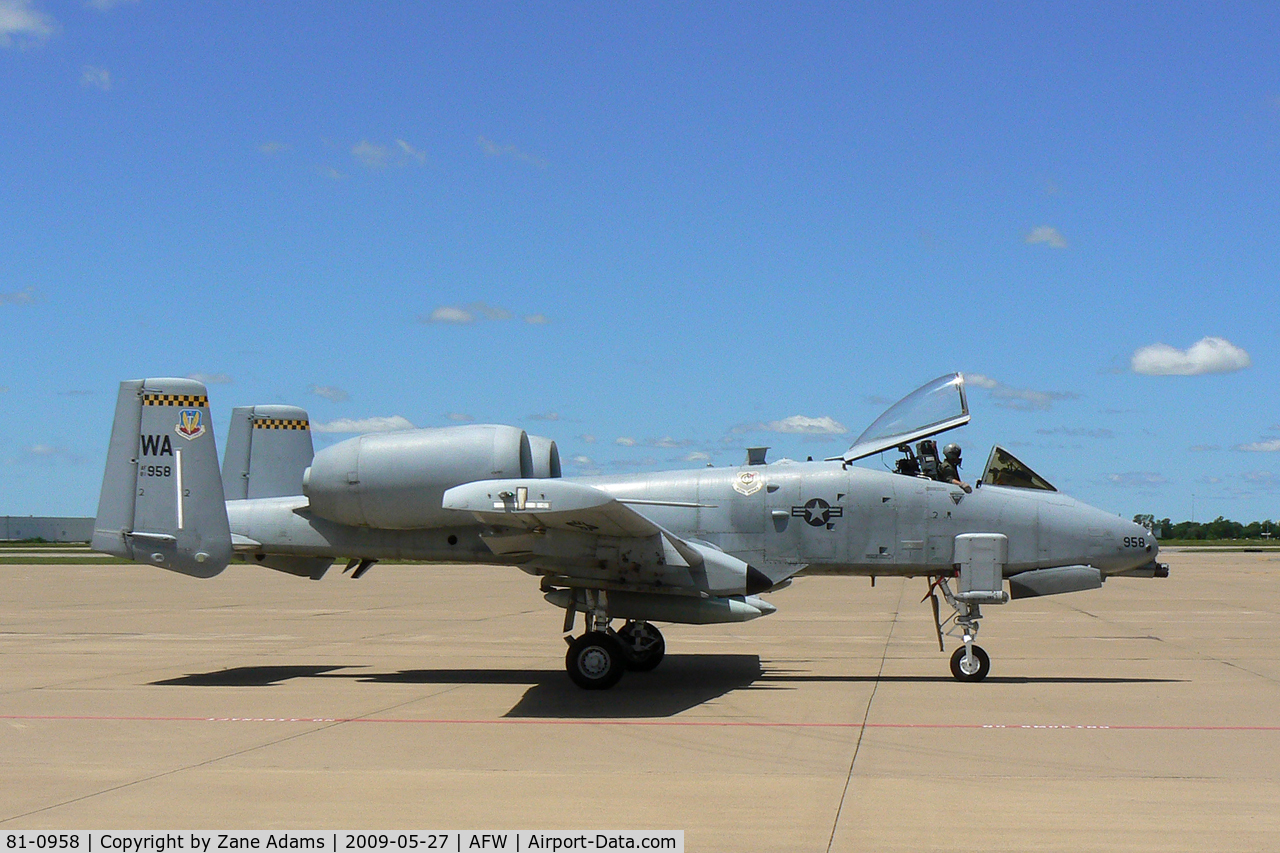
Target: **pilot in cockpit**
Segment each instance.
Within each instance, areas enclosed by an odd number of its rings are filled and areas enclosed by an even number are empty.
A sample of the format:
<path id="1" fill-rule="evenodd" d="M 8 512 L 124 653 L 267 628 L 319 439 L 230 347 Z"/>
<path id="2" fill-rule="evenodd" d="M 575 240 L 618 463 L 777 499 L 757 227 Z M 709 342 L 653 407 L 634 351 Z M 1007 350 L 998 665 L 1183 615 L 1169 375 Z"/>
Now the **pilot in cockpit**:
<path id="1" fill-rule="evenodd" d="M 942 482 L 958 485 L 968 494 L 973 489 L 959 477 L 959 469 L 961 465 L 961 447 L 954 443 L 949 443 L 943 450 L 944 459 L 939 465 L 936 479 Z"/>

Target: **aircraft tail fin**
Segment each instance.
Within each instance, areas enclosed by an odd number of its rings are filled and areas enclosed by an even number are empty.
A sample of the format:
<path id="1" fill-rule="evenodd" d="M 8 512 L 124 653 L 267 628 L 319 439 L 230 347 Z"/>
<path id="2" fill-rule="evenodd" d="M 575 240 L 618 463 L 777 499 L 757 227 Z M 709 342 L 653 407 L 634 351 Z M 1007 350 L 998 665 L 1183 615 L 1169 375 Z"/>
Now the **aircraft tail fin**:
<path id="1" fill-rule="evenodd" d="M 164 378 L 121 382 L 92 542 L 95 550 L 197 577 L 217 575 L 230 561 L 232 546 L 205 386 L 195 380 Z"/>
<path id="2" fill-rule="evenodd" d="M 314 450 L 307 411 L 298 407 L 279 405 L 260 405 L 233 409 L 222 466 L 222 478 L 225 499 L 232 500 L 302 495 L 302 474 L 312 461 Z"/>

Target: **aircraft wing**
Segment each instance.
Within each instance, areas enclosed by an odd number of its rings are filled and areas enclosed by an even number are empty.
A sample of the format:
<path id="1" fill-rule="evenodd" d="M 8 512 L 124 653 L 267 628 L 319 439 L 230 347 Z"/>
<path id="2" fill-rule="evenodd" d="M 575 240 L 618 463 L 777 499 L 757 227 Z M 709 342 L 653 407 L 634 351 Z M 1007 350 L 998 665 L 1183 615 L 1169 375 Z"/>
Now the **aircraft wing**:
<path id="1" fill-rule="evenodd" d="M 667 530 L 608 493 L 587 485 L 556 479 L 510 479 L 476 481 L 451 488 L 442 495 L 444 509 L 469 512 L 481 522 L 497 527 L 530 529 L 561 529 L 594 536 L 653 541 L 657 546 L 652 553 L 655 565 L 688 567 L 693 587 L 709 592 L 758 592 L 772 587 L 774 583 L 762 573 L 737 558 L 704 544 L 686 540 Z M 500 539 L 488 540 L 491 548 L 500 547 Z"/>
<path id="2" fill-rule="evenodd" d="M 645 537 L 661 533 L 662 528 L 607 493 L 593 487 L 557 479 L 508 479 L 475 481 L 448 489 L 443 495 L 443 508 L 470 512 L 482 522 L 506 527 L 537 528 L 559 528 L 606 536 L 625 537 Z"/>

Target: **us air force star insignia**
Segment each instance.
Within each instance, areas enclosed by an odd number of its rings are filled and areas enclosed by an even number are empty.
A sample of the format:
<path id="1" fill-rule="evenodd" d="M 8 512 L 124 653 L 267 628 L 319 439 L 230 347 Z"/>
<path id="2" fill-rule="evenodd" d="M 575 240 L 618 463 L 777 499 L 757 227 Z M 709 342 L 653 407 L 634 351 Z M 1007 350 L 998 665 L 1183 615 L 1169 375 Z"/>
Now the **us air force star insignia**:
<path id="1" fill-rule="evenodd" d="M 733 481 L 733 489 L 744 496 L 749 496 L 759 491 L 763 483 L 758 473 L 753 471 L 744 471 L 737 474 Z"/>
<path id="2" fill-rule="evenodd" d="M 833 506 L 821 498 L 814 498 L 802 506 L 792 506 L 791 517 L 803 517 L 808 525 L 820 527 L 828 524 L 832 518 L 843 517 L 843 507 Z"/>

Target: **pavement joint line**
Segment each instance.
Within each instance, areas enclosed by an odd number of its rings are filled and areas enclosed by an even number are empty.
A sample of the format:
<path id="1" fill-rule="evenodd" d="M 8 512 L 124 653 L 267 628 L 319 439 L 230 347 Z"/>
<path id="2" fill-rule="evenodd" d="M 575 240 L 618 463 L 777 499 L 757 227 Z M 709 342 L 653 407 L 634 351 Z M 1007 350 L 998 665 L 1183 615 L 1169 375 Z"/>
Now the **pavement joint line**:
<path id="1" fill-rule="evenodd" d="M 335 721 L 315 730 L 293 733 L 257 744 L 252 745 L 183 766 L 174 767 L 99 790 L 90 792 L 67 800 L 51 804 L 23 813 L 0 818 L 0 823 L 7 823 L 62 808 L 107 794 L 113 793 L 203 767 L 263 749 L 298 739 L 322 730 L 335 727 L 343 721 Z"/>
<path id="2" fill-rule="evenodd" d="M 906 588 L 905 583 L 900 589 L 899 598 L 896 604 L 893 618 L 886 633 L 884 645 L 875 683 L 869 696 L 851 759 L 848 773 L 836 811 L 827 847 L 827 853 L 831 852 L 839 826 L 840 819 L 852 780 L 855 766 L 875 698 L 883 675 L 894 630 L 900 617 L 902 601 Z"/>

